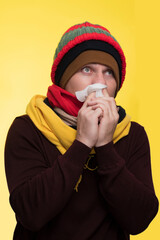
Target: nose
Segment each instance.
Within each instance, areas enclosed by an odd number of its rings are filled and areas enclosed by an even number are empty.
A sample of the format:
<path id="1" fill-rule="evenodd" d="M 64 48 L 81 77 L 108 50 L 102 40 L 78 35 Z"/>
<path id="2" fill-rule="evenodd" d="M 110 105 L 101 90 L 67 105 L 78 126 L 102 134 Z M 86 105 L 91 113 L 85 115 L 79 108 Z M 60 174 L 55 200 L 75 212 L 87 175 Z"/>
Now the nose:
<path id="1" fill-rule="evenodd" d="M 98 83 L 105 84 L 105 79 L 104 75 L 102 71 L 98 71 L 100 72 L 96 72 L 94 78 L 93 79 L 93 83 Z"/>

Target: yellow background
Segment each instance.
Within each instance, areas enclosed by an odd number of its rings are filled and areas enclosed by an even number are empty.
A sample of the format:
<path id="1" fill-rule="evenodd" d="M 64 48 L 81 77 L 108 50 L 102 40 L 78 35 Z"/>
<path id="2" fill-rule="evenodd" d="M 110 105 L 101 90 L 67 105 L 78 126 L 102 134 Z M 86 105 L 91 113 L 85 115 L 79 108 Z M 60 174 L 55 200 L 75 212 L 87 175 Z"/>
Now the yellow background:
<path id="1" fill-rule="evenodd" d="M 134 120 L 145 126 L 147 132 L 150 140 L 152 160 L 152 168 L 154 184 L 157 195 L 160 199 L 160 179 L 159 175 L 160 167 L 160 116 L 159 112 L 160 64 L 160 36 L 159 32 L 160 26 L 160 9 L 158 0 L 147 1 L 145 0 L 101 0 L 97 1 L 89 0 L 83 0 L 79 1 L 73 0 L 13 0 L 0 0 L 0 114 L 0 164 L 0 239 L 8 240 L 12 239 L 15 223 L 15 218 L 8 201 L 9 196 L 5 178 L 4 165 L 4 147 L 6 135 L 9 127 L 14 118 L 18 115 L 24 114 L 26 106 L 31 97 L 36 94 L 46 94 L 47 88 L 51 83 L 50 76 L 50 72 L 54 51 L 63 32 L 72 25 L 86 21 L 103 25 L 108 28 L 111 32 L 118 40 L 124 50 L 127 60 L 127 71 L 125 83 L 117 98 L 117 102 L 124 107 Z M 158 240 L 160 236 L 159 213 L 146 231 L 138 235 L 130 237 L 133 240 Z"/>

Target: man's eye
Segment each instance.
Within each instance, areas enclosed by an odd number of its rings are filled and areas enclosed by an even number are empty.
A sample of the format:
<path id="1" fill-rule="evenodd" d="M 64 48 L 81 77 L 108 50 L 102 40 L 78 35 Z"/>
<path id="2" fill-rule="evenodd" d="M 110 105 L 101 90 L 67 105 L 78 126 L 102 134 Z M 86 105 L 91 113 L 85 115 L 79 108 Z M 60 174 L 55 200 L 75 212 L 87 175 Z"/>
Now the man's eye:
<path id="1" fill-rule="evenodd" d="M 112 70 L 110 69 L 109 68 L 106 72 L 107 75 L 114 75 Z"/>
<path id="2" fill-rule="evenodd" d="M 82 70 L 83 72 L 88 73 L 90 72 L 90 68 L 88 67 L 84 67 Z"/>

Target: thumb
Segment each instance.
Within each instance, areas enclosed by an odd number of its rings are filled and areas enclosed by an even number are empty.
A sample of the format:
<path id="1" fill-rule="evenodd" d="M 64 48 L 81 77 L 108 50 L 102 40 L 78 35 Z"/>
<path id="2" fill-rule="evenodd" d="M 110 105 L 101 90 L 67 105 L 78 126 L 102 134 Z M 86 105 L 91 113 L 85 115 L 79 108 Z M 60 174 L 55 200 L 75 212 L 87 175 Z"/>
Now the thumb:
<path id="1" fill-rule="evenodd" d="M 107 89 L 106 88 L 102 90 L 104 97 L 109 97 L 109 95 Z"/>

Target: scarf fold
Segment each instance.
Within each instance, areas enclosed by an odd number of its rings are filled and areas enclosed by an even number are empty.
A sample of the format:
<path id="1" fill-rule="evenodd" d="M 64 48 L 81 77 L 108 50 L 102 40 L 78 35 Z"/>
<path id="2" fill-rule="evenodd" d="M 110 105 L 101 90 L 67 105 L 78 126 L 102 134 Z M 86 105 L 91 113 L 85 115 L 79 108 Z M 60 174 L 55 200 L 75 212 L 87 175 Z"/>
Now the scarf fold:
<path id="1" fill-rule="evenodd" d="M 58 86 L 54 84 L 48 88 L 47 96 L 50 104 L 52 108 L 57 107 L 64 110 L 64 111 L 70 115 L 77 117 L 79 109 L 82 107 L 83 103 L 80 102 L 74 95 Z"/>
<path id="2" fill-rule="evenodd" d="M 75 117 L 71 115 L 70 115 L 63 110 L 57 107 L 55 107 L 54 110 L 55 113 L 62 119 L 64 123 L 70 126 L 75 127 L 77 126 L 77 117 Z"/>
<path id="3" fill-rule="evenodd" d="M 71 146 L 76 137 L 76 130 L 64 123 L 58 115 L 49 107 L 44 103 L 45 96 L 37 95 L 31 99 L 31 100 L 27 107 L 26 112 L 29 116 L 32 121 L 35 125 L 49 141 L 55 145 L 61 153 L 62 154 L 64 154 L 67 149 Z M 126 115 L 125 117 L 117 126 L 113 136 L 113 142 L 116 143 L 122 138 L 128 135 L 130 128 L 131 124 L 129 115 Z M 91 154 L 95 153 L 94 149 L 92 149 Z"/>

